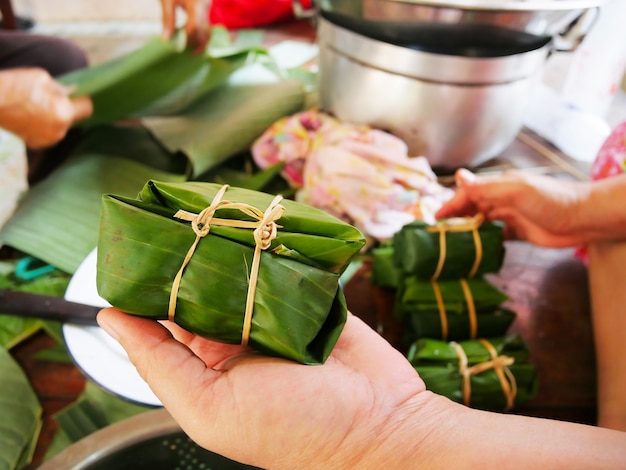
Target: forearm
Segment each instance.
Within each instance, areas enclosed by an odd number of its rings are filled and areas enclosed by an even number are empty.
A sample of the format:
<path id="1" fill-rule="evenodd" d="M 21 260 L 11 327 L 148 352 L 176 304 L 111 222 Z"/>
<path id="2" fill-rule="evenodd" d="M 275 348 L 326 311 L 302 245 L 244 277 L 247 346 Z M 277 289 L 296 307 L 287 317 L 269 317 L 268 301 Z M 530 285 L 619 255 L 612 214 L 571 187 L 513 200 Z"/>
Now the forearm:
<path id="1" fill-rule="evenodd" d="M 626 173 L 613 177 L 588 183 L 581 186 L 582 195 L 574 216 L 576 227 L 588 243 L 612 240 L 626 240 Z"/>
<path id="2" fill-rule="evenodd" d="M 592 468 L 619 468 L 626 460 L 626 433 L 565 422 L 475 410 L 438 398 L 441 413 L 431 415 L 434 422 L 422 421 L 414 423 L 417 431 L 420 426 L 428 426 L 436 431 L 429 433 L 421 445 L 418 459 L 404 461 L 413 463 L 404 467 L 435 468 L 489 468 L 508 469 L 553 468 L 587 469 Z M 421 433 L 415 432 L 415 436 L 424 434 L 423 428 Z"/>

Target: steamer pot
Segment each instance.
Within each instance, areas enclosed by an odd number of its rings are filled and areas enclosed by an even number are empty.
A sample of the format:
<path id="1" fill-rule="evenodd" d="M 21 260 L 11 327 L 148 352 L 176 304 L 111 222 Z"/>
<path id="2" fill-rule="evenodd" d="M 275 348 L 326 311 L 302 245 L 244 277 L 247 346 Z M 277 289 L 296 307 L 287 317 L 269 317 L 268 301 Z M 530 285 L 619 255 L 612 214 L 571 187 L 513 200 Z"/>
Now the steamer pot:
<path id="1" fill-rule="evenodd" d="M 184 434 L 178 425 L 163 407 L 124 420 L 97 431 L 72 445 L 40 466 L 38 470 L 170 470 L 178 468 L 192 470 L 258 470 L 260 469 L 233 461 L 199 447 Z"/>
<path id="2" fill-rule="evenodd" d="M 392 29 L 400 24 L 407 23 L 427 23 L 448 26 L 464 25 L 497 27 L 512 32 L 519 32 L 544 37 L 552 37 L 569 28 L 570 24 L 590 9 L 594 9 L 602 5 L 606 0 L 311 0 L 312 8 L 304 8 L 300 0 L 294 0 L 294 10 L 301 15 L 314 15 L 316 11 L 347 16 L 356 20 L 371 21 Z"/>
<path id="3" fill-rule="evenodd" d="M 390 132 L 405 140 L 412 155 L 425 155 L 433 168 L 452 169 L 464 166 L 476 166 L 496 156 L 511 143 L 521 128 L 530 92 L 539 79 L 551 47 L 548 41 L 528 51 L 493 57 L 472 57 L 432 53 L 382 41 L 355 32 L 330 22 L 323 14 L 318 18 L 319 66 L 319 90 L 322 109 L 345 121 L 368 124 Z"/>

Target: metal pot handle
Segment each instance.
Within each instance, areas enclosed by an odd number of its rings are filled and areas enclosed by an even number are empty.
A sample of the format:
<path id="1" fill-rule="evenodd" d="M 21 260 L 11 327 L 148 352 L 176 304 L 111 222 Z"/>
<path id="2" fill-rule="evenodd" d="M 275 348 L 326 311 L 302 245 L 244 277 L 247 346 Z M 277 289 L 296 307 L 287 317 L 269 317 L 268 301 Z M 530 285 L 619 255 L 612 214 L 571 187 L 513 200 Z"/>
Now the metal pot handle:
<path id="1" fill-rule="evenodd" d="M 564 30 L 554 37 L 554 43 L 553 52 L 574 52 L 582 42 L 591 29 L 598 18 L 600 9 L 599 7 L 594 7 L 586 10 L 572 21 L 567 26 Z"/>

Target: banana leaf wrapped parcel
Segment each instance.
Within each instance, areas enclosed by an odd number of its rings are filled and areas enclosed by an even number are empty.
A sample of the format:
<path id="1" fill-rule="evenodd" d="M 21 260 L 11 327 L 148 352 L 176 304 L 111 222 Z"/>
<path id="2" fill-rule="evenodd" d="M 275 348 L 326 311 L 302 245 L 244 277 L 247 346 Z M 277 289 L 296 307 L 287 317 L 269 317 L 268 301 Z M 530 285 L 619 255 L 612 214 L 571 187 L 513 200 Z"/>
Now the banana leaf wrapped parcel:
<path id="1" fill-rule="evenodd" d="M 98 246 L 97 283 L 99 294 L 117 308 L 130 314 L 159 319 L 169 318 L 189 331 L 214 340 L 236 344 L 248 344 L 258 351 L 307 364 L 322 364 L 331 352 L 346 321 L 347 310 L 343 293 L 339 286 L 339 277 L 353 256 L 363 247 L 365 240 L 357 229 L 318 209 L 251 190 L 200 182 L 170 183 L 148 181 L 136 199 L 109 195 L 103 195 Z"/>
<path id="2" fill-rule="evenodd" d="M 445 340 L 463 340 L 504 335 L 517 316 L 514 312 L 501 306 L 509 297 L 485 279 L 463 279 L 444 281 L 423 281 L 414 276 L 405 276 L 402 281 L 396 294 L 395 311 L 396 317 L 405 323 L 406 330 L 405 336 L 411 342 L 419 338 L 433 338 Z"/>
<path id="3" fill-rule="evenodd" d="M 530 351 L 520 335 L 514 334 L 496 338 L 471 340 L 459 342 L 447 342 L 430 339 L 420 339 L 412 344 L 407 354 L 408 359 L 425 383 L 427 389 L 473 408 L 495 411 L 506 411 L 518 406 L 534 397 L 538 389 L 538 379 L 535 366 L 528 362 Z"/>
<path id="4" fill-rule="evenodd" d="M 463 278 L 471 278 L 499 271 L 503 262 L 505 251 L 503 240 L 503 225 L 499 222 L 483 222 L 482 215 L 470 218 L 458 218 L 442 219 L 433 225 L 417 220 L 402 227 L 393 237 L 394 255 L 394 262 L 403 273 L 414 275 L 426 280 L 445 280 Z"/>

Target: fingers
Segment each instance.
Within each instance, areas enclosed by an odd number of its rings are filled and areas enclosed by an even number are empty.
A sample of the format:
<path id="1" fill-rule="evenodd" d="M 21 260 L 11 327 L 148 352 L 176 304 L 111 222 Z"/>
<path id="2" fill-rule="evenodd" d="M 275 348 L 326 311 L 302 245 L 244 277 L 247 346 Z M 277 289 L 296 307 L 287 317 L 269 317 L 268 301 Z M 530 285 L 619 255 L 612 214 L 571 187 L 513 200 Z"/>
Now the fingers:
<path id="1" fill-rule="evenodd" d="M 162 325 L 168 329 L 175 339 L 189 347 L 194 353 L 203 360 L 207 367 L 214 368 L 220 368 L 220 365 L 227 359 L 245 352 L 249 352 L 250 348 L 238 345 L 221 343 L 208 340 L 190 332 L 169 321 L 163 321 Z"/>
<path id="2" fill-rule="evenodd" d="M 171 38 L 174 33 L 176 26 L 176 5 L 175 0 L 161 0 L 162 14 L 162 36 L 165 40 Z"/>
<path id="3" fill-rule="evenodd" d="M 184 28 L 187 36 L 187 46 L 191 48 L 196 52 L 202 52 L 205 48 L 210 36 L 208 22 L 208 10 L 210 3 L 206 0 L 161 0 L 162 12 L 162 37 L 165 39 L 170 39 L 176 30 L 177 11 L 179 7 L 185 11 L 186 17 Z"/>

